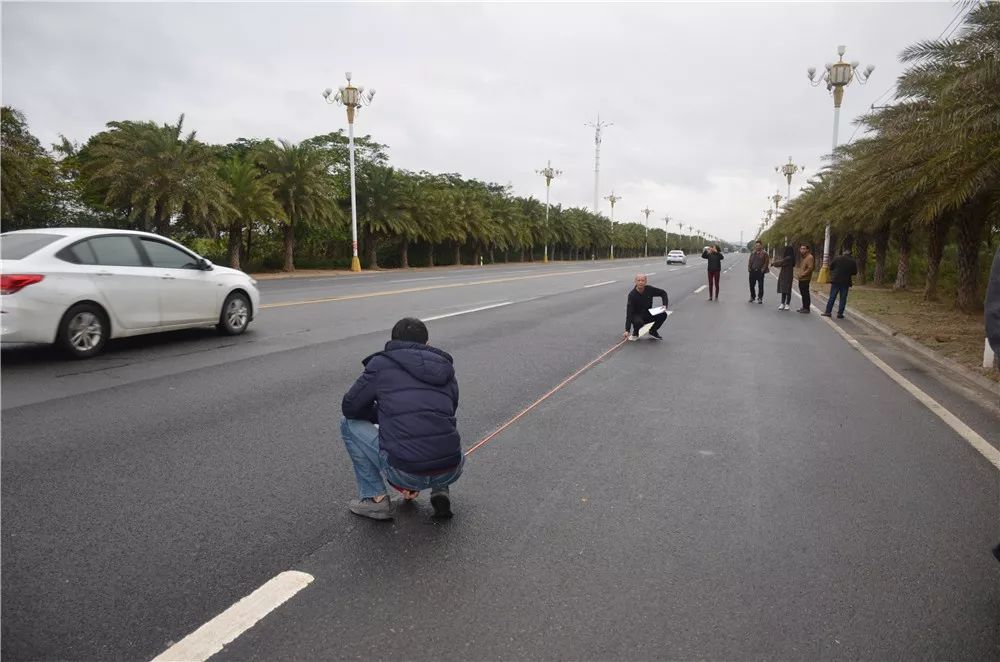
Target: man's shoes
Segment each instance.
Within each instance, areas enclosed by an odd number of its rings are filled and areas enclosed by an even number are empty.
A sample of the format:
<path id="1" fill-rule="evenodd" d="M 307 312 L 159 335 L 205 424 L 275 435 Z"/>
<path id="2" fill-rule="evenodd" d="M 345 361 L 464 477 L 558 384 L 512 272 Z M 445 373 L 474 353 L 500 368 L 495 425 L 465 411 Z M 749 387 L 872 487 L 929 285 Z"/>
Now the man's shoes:
<path id="1" fill-rule="evenodd" d="M 756 301 L 755 297 L 751 297 L 749 301 L 749 303 L 754 303 Z"/>
<path id="2" fill-rule="evenodd" d="M 447 519 L 453 516 L 450 506 L 449 487 L 432 488 L 430 499 L 433 510 L 433 517 L 436 519 Z"/>
<path id="3" fill-rule="evenodd" d="M 371 498 L 350 500 L 349 509 L 354 514 L 376 520 L 389 520 L 393 518 L 391 502 L 387 494 L 380 502 L 376 502 Z"/>
<path id="4" fill-rule="evenodd" d="M 806 308 L 801 308 L 797 310 L 797 312 L 806 314 L 810 313 L 810 309 Z"/>
<path id="5" fill-rule="evenodd" d="M 638 336 L 636 335 L 629 335 L 627 339 L 629 341 L 636 341 L 638 340 Z"/>
<path id="6" fill-rule="evenodd" d="M 842 314 L 838 314 L 837 317 L 837 319 L 844 319 L 844 315 Z"/>
<path id="7" fill-rule="evenodd" d="M 823 311 L 825 312 L 821 313 L 821 316 L 827 317 L 831 317 L 831 313 Z"/>
<path id="8" fill-rule="evenodd" d="M 663 340 L 662 336 L 656 331 L 650 331 L 650 336 L 657 340 Z"/>
<path id="9" fill-rule="evenodd" d="M 757 303 L 759 304 L 763 304 L 763 300 L 762 298 L 758 298 Z"/>
<path id="10" fill-rule="evenodd" d="M 783 304 L 779 304 L 778 309 L 780 311 L 784 310 L 784 304 L 782 303 Z"/>
<path id="11" fill-rule="evenodd" d="M 711 295 L 708 299 L 709 302 L 713 301 L 713 297 Z"/>

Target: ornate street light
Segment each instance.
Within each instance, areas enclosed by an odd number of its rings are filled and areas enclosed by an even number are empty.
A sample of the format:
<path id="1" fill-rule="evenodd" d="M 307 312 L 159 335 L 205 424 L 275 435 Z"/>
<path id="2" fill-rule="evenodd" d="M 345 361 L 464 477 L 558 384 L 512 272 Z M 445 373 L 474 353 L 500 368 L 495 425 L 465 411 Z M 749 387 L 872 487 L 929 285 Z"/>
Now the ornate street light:
<path id="1" fill-rule="evenodd" d="M 540 170 L 536 170 L 536 173 L 544 176 L 546 181 L 546 195 L 545 236 L 545 245 L 544 250 L 543 263 L 548 263 L 548 244 L 549 222 L 549 198 L 551 182 L 554 177 L 562 174 L 562 170 L 553 169 L 549 160 L 546 167 Z"/>
<path id="2" fill-rule="evenodd" d="M 778 190 L 774 195 L 770 196 L 767 198 L 770 202 L 774 204 L 774 211 L 776 215 L 779 209 L 780 203 L 784 198 Z"/>
<path id="3" fill-rule="evenodd" d="M 599 213 L 599 167 L 600 151 L 602 140 L 602 129 L 614 125 L 610 122 L 601 121 L 598 113 L 596 122 L 589 122 L 585 125 L 595 128 L 595 158 L 594 193 L 594 214 Z"/>
<path id="4" fill-rule="evenodd" d="M 622 196 L 616 196 L 613 189 L 611 194 L 604 198 L 609 201 L 611 206 L 611 217 L 612 229 L 611 238 L 610 259 L 614 260 L 614 228 L 615 224 L 614 217 L 614 207 L 616 203 L 622 199 Z"/>
<path id="5" fill-rule="evenodd" d="M 797 172 L 804 171 L 804 167 L 793 163 L 790 155 L 789 160 L 785 165 L 775 167 L 775 172 L 779 172 L 786 178 L 788 186 L 788 192 L 786 197 L 786 201 L 791 199 L 791 186 L 792 178 Z"/>
<path id="6" fill-rule="evenodd" d="M 861 84 L 865 84 L 874 70 L 875 66 L 868 64 L 863 71 L 858 71 L 859 62 L 855 61 L 848 63 L 843 61 L 843 56 L 847 48 L 841 44 L 838 48 L 839 61 L 832 64 L 828 62 L 825 66 L 826 72 L 821 77 L 817 77 L 815 67 L 808 67 L 807 74 L 810 82 L 814 87 L 825 82 L 828 90 L 832 92 L 834 103 L 833 151 L 834 155 L 838 144 L 839 116 L 845 88 L 855 79 Z M 817 282 L 823 285 L 829 281 L 830 243 L 831 227 L 828 219 L 825 229 L 823 259 Z"/>
<path id="7" fill-rule="evenodd" d="M 649 215 L 655 211 L 647 207 L 640 210 L 645 216 L 645 228 L 644 251 L 644 258 L 648 258 L 648 221 Z"/>
<path id="8" fill-rule="evenodd" d="M 668 214 L 661 219 L 665 221 L 665 230 L 666 236 L 664 252 L 664 257 L 666 257 L 669 249 L 669 224 L 672 219 Z"/>
<path id="9" fill-rule="evenodd" d="M 323 92 L 323 96 L 327 103 L 343 105 L 346 109 L 349 126 L 350 179 L 352 227 L 352 256 L 351 271 L 361 271 L 358 250 L 356 200 L 355 167 L 354 123 L 356 111 L 363 105 L 367 106 L 371 103 L 375 94 L 374 88 L 366 92 L 364 87 L 356 87 L 351 84 L 351 73 L 346 71 L 347 86 L 339 88 L 338 92 L 334 94 L 332 89 L 328 88 Z"/>

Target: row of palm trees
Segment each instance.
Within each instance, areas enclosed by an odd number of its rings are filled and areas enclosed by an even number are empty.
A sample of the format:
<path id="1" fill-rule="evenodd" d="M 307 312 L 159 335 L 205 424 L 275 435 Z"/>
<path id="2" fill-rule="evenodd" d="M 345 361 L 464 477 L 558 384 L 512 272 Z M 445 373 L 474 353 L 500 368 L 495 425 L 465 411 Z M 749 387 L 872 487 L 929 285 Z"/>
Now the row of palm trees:
<path id="1" fill-rule="evenodd" d="M 858 121 L 870 131 L 865 137 L 838 149 L 825 169 L 786 208 L 762 239 L 774 245 L 789 237 L 818 243 L 827 222 L 832 224 L 835 245 L 851 243 L 860 259 L 861 277 L 882 286 L 886 280 L 886 259 L 891 247 L 899 258 L 894 287 L 902 289 L 910 286 L 910 266 L 914 250 L 921 247 L 926 253 L 925 299 L 939 298 L 939 273 L 946 246 L 953 243 L 957 256 L 956 306 L 968 312 L 982 309 L 981 282 L 983 256 L 988 256 L 1000 226 L 1000 3 L 990 2 L 970 9 L 956 37 L 916 43 L 902 52 L 901 60 L 909 65 L 898 80 L 895 104 L 863 115 Z M 868 275 L 869 253 L 874 255 L 874 271 Z"/>
<path id="2" fill-rule="evenodd" d="M 225 252 L 225 259 L 235 268 L 274 259 L 259 248 L 280 245 L 280 262 L 285 270 L 294 271 L 297 258 L 335 263 L 349 260 L 348 223 L 350 208 L 346 137 L 339 131 L 292 144 L 286 141 L 242 139 L 224 146 L 204 144 L 193 131 L 185 134 L 183 114 L 175 124 L 115 120 L 81 146 L 64 139 L 49 154 L 29 134 L 24 116 L 5 107 L 3 163 L 4 229 L 71 224 L 141 229 L 188 241 L 204 238 Z M 613 242 L 616 258 L 665 253 L 668 234 L 636 222 L 615 223 L 587 209 L 551 206 L 546 223 L 545 205 L 534 197 L 515 196 L 510 188 L 448 173 L 411 172 L 390 166 L 386 147 L 367 137 L 358 139 L 357 208 L 365 268 L 377 268 L 383 260 L 407 268 L 412 247 L 418 246 L 425 264 L 537 259 L 546 243 L 555 259 L 590 259 L 607 256 Z M 51 198 L 45 210 L 21 208 L 25 189 L 40 185 L 22 170 L 7 170 L 18 165 L 19 152 L 6 144 L 20 145 L 51 172 L 41 196 Z M 700 250 L 704 238 L 672 232 L 670 249 Z"/>

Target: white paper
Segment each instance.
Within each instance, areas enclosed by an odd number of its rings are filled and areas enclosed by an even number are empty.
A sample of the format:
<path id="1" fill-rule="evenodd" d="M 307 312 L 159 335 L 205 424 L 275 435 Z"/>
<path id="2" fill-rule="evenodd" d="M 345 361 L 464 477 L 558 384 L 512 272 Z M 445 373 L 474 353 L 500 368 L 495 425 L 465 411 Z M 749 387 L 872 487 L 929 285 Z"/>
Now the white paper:
<path id="1" fill-rule="evenodd" d="M 649 313 L 654 316 L 663 313 L 667 310 L 666 306 L 660 306 L 653 308 L 649 309 Z"/>

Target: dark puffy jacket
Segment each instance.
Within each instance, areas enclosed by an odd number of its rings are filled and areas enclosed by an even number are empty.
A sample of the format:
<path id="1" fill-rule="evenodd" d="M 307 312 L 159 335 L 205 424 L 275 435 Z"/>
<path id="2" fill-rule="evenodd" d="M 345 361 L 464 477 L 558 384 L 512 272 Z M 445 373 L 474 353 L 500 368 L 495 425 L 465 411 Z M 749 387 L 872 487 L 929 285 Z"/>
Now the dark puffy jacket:
<path id="1" fill-rule="evenodd" d="M 431 473 L 454 467 L 460 463 L 462 452 L 455 414 L 458 405 L 459 393 L 451 355 L 441 350 L 421 343 L 402 341 L 389 341 L 383 350 L 364 359 L 365 370 L 342 400 L 342 413 L 347 418 L 370 420 L 379 424 L 380 447 L 387 453 L 389 462 L 393 467 L 409 473 Z"/>

